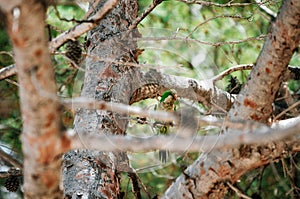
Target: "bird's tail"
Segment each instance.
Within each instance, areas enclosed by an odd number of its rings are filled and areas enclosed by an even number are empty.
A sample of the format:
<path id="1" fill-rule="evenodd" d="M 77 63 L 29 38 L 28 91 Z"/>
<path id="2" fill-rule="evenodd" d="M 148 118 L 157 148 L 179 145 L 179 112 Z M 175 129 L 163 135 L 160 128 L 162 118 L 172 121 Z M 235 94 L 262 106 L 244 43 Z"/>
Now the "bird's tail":
<path id="1" fill-rule="evenodd" d="M 165 150 L 159 150 L 159 159 L 162 163 L 166 163 L 166 162 L 168 155 L 169 152 Z"/>

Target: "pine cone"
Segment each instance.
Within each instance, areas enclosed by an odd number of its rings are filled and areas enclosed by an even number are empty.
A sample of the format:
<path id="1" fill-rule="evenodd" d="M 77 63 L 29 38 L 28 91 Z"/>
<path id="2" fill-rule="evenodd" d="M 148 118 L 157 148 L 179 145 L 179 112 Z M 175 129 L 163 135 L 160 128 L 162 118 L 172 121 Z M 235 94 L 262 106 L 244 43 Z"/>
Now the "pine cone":
<path id="1" fill-rule="evenodd" d="M 80 44 L 77 40 L 75 41 L 69 40 L 66 44 L 66 56 L 77 64 L 79 64 L 81 59 L 82 51 L 81 46 L 80 48 Z"/>
<path id="2" fill-rule="evenodd" d="M 4 184 L 4 185 L 8 191 L 12 192 L 16 192 L 18 190 L 19 186 L 19 180 L 17 176 L 9 176 L 6 180 Z"/>

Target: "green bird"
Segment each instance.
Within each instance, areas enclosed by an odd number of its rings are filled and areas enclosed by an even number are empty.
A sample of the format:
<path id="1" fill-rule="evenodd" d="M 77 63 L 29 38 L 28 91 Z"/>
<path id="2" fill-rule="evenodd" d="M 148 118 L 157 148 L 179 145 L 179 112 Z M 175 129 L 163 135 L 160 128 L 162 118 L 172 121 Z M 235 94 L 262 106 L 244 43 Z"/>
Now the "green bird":
<path id="1" fill-rule="evenodd" d="M 177 97 L 177 93 L 174 89 L 170 89 L 170 90 L 165 91 L 161 97 L 161 98 L 158 105 L 156 106 L 155 107 L 156 110 L 160 110 L 169 112 L 173 112 L 176 111 L 176 106 L 178 103 Z M 170 123 L 160 123 L 162 124 L 158 126 L 157 131 L 158 134 L 165 135 L 169 133 L 170 127 L 173 124 L 169 122 Z M 159 150 L 159 159 L 164 163 L 166 162 L 168 153 L 166 150 Z"/>

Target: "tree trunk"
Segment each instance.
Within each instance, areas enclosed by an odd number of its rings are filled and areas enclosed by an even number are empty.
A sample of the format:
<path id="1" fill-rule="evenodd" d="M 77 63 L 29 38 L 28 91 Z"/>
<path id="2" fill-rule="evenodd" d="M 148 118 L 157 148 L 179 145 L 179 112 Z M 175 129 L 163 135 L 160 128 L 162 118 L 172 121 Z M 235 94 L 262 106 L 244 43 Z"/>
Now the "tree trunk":
<path id="1" fill-rule="evenodd" d="M 137 0 L 120 0 L 116 7 L 102 20 L 98 27 L 92 30 L 88 33 L 86 43 L 88 51 L 88 55 L 86 61 L 86 68 L 83 88 L 81 96 L 98 100 L 102 100 L 129 104 L 131 93 L 130 81 L 137 69 L 120 64 L 120 62 L 136 62 L 136 57 L 134 53 L 137 48 L 136 42 L 132 41 L 131 37 L 136 37 L 135 32 L 126 32 L 134 19 L 137 17 L 138 7 Z M 121 193 L 120 190 L 120 177 L 119 173 L 122 171 L 131 171 L 126 152 L 106 152 L 92 151 L 87 149 L 72 151 L 64 155 L 63 174 L 63 180 L 65 195 L 66 198 L 78 197 L 91 198 L 119 198 Z M 87 134 L 101 133 L 106 134 L 124 134 L 127 126 L 127 120 L 126 115 L 121 115 L 107 111 L 79 109 L 74 122 L 75 129 L 79 136 L 83 136 Z M 95 9 L 94 12 L 98 11 L 104 3 L 102 1 L 97 5 L 90 5 L 90 9 Z M 118 64 L 113 63 L 112 60 L 117 61 Z"/>
<path id="2" fill-rule="evenodd" d="M 58 156 L 63 150 L 64 146 L 68 147 L 68 144 L 63 142 L 61 131 L 59 105 L 56 99 L 56 87 L 48 47 L 48 41 L 45 32 L 45 13 L 47 6 L 43 1 L 28 0 L 26 1 L 4 1 L 0 2 L 1 10 L 5 13 L 7 26 L 7 31 L 13 44 L 14 56 L 17 68 L 21 106 L 22 115 L 23 121 L 22 146 L 24 157 L 23 170 L 24 168 L 24 188 L 25 198 L 59 198 L 63 194 L 59 188 L 61 163 Z"/>

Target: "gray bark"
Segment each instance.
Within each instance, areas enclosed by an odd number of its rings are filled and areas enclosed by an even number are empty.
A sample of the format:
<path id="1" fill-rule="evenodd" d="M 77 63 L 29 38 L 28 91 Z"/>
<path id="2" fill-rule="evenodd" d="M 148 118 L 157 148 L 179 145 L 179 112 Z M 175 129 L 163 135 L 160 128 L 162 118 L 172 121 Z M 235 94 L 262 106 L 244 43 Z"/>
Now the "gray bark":
<path id="1" fill-rule="evenodd" d="M 86 60 L 86 70 L 83 89 L 81 95 L 92 99 L 124 103 L 129 104 L 131 89 L 129 81 L 136 73 L 135 68 L 109 62 L 100 61 L 106 59 L 111 59 L 120 62 L 136 62 L 134 52 L 137 48 L 136 43 L 131 41 L 130 37 L 136 36 L 137 32 L 125 32 L 136 17 L 137 17 L 138 5 L 136 0 L 120 0 L 114 9 L 102 20 L 98 26 L 89 32 L 87 38 L 88 56 Z M 87 150 L 80 150 L 72 151 L 64 155 L 63 174 L 64 190 L 66 198 L 76 198 L 80 197 L 89 198 L 116 198 L 120 197 L 120 177 L 119 173 L 122 171 L 131 171 L 126 152 L 103 152 Z M 84 136 L 84 134 L 92 134 L 98 132 L 102 134 L 119 134 L 124 135 L 127 125 L 126 115 L 122 115 L 102 110 L 94 110 L 78 109 L 74 123 L 75 129 L 80 136 Z M 100 1 L 96 6 L 94 12 L 96 12 L 103 6 L 104 2 Z"/>

